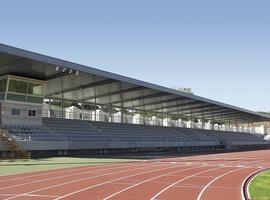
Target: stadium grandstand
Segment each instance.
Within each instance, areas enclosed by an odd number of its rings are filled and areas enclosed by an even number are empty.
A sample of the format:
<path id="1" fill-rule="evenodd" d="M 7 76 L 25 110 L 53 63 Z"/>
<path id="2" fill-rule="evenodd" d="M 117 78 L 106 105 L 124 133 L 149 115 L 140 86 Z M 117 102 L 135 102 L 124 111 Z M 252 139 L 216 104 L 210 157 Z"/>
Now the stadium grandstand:
<path id="1" fill-rule="evenodd" d="M 0 45 L 0 108 L 1 112 L 0 119 L 0 157 L 14 157 L 18 156 L 28 158 L 31 152 L 32 156 L 53 155 L 67 155 L 97 153 L 124 152 L 157 151 L 175 150 L 180 152 L 251 148 L 264 148 L 270 147 L 270 142 L 255 134 L 251 124 L 270 121 L 270 116 L 212 100 L 189 93 L 168 88 L 142 81 L 74 63 L 1 44 Z"/>

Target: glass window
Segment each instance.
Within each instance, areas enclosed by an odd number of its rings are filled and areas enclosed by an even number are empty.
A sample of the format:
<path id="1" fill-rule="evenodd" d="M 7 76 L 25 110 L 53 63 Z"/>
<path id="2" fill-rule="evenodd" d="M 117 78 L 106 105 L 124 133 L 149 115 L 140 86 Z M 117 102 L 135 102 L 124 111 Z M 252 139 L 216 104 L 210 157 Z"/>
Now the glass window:
<path id="1" fill-rule="evenodd" d="M 16 116 L 20 116 L 20 109 L 16 108 L 11 108 L 11 115 Z"/>
<path id="2" fill-rule="evenodd" d="M 4 100 L 5 98 L 5 93 L 1 92 L 0 93 L 0 100 Z"/>
<path id="3" fill-rule="evenodd" d="M 32 117 L 36 117 L 36 110 L 28 110 L 28 116 Z"/>
<path id="4" fill-rule="evenodd" d="M 28 89 L 28 94 L 33 95 L 43 96 L 43 88 L 44 88 L 43 84 L 37 83 L 35 83 L 29 82 Z"/>
<path id="5" fill-rule="evenodd" d="M 27 82 L 22 80 L 17 80 L 11 79 L 9 82 L 9 90 L 7 91 L 12 92 L 21 93 L 26 94 L 27 86 Z"/>
<path id="6" fill-rule="evenodd" d="M 39 104 L 43 102 L 43 97 L 28 96 L 27 96 L 27 102 L 35 103 L 39 103 Z"/>
<path id="7" fill-rule="evenodd" d="M 1 79 L 0 82 L 0 92 L 6 92 L 7 79 Z"/>
<path id="8" fill-rule="evenodd" d="M 24 95 L 16 94 L 8 93 L 7 96 L 7 100 L 18 101 L 24 102 L 26 98 L 26 96 Z"/>

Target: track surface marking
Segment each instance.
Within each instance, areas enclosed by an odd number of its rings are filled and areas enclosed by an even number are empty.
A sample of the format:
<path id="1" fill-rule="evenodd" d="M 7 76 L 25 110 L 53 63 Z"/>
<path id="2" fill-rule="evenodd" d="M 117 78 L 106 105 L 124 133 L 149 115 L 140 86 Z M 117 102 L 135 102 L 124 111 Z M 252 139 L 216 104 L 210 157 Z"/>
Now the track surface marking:
<path id="1" fill-rule="evenodd" d="M 242 200 L 241 188 L 243 181 L 251 174 L 261 169 L 270 167 L 270 150 L 262 150 L 260 151 L 254 151 L 190 156 L 182 157 L 174 157 L 132 162 L 97 165 L 86 166 L 26 173 L 4 176 L 0 176 L 0 200 L 18 199 L 23 200 L 56 200 L 61 199 L 110 200 L 172 200 L 176 199 L 193 200 Z"/>

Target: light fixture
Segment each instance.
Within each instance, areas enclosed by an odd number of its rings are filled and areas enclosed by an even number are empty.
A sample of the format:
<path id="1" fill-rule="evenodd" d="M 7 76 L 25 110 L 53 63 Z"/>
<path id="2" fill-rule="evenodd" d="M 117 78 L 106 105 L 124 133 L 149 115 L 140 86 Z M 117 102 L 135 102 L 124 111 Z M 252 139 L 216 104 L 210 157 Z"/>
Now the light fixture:
<path id="1" fill-rule="evenodd" d="M 58 66 L 57 65 L 55 70 L 58 71 L 60 67 Z"/>
<path id="2" fill-rule="evenodd" d="M 62 72 L 64 72 L 68 69 L 65 68 L 63 68 Z"/>
<path id="3" fill-rule="evenodd" d="M 79 71 L 77 70 L 75 74 L 77 77 L 79 75 Z"/>
<path id="4" fill-rule="evenodd" d="M 69 71 L 69 73 L 70 75 L 73 71 L 71 68 Z"/>

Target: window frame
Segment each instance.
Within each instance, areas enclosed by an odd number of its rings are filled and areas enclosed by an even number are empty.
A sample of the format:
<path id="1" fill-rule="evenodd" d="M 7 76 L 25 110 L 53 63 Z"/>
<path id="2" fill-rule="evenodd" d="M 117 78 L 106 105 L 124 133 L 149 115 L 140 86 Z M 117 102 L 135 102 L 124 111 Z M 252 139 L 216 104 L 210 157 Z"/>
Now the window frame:
<path id="1" fill-rule="evenodd" d="M 7 78 L 7 83 L 6 88 L 5 97 L 3 100 L 9 101 L 13 101 L 24 102 L 34 104 L 41 104 L 43 103 L 46 86 L 46 81 L 28 78 L 26 77 L 22 77 L 11 75 L 6 75 L 0 78 Z M 26 82 L 26 91 L 25 93 L 21 93 L 17 92 L 9 91 L 10 83 L 12 80 Z M 29 94 L 29 86 L 30 84 L 34 84 L 41 85 L 41 94 Z M 7 95 L 20 96 L 20 100 L 12 99 L 13 98 L 9 99 Z"/>
<path id="2" fill-rule="evenodd" d="M 12 107 L 10 110 L 10 115 L 13 116 L 21 116 L 21 108 L 16 108 Z M 13 112 L 14 111 L 16 112 Z"/>
<path id="3" fill-rule="evenodd" d="M 37 109 L 28 109 L 27 114 L 28 117 L 37 117 Z M 34 112 L 34 116 L 33 114 Z"/>

